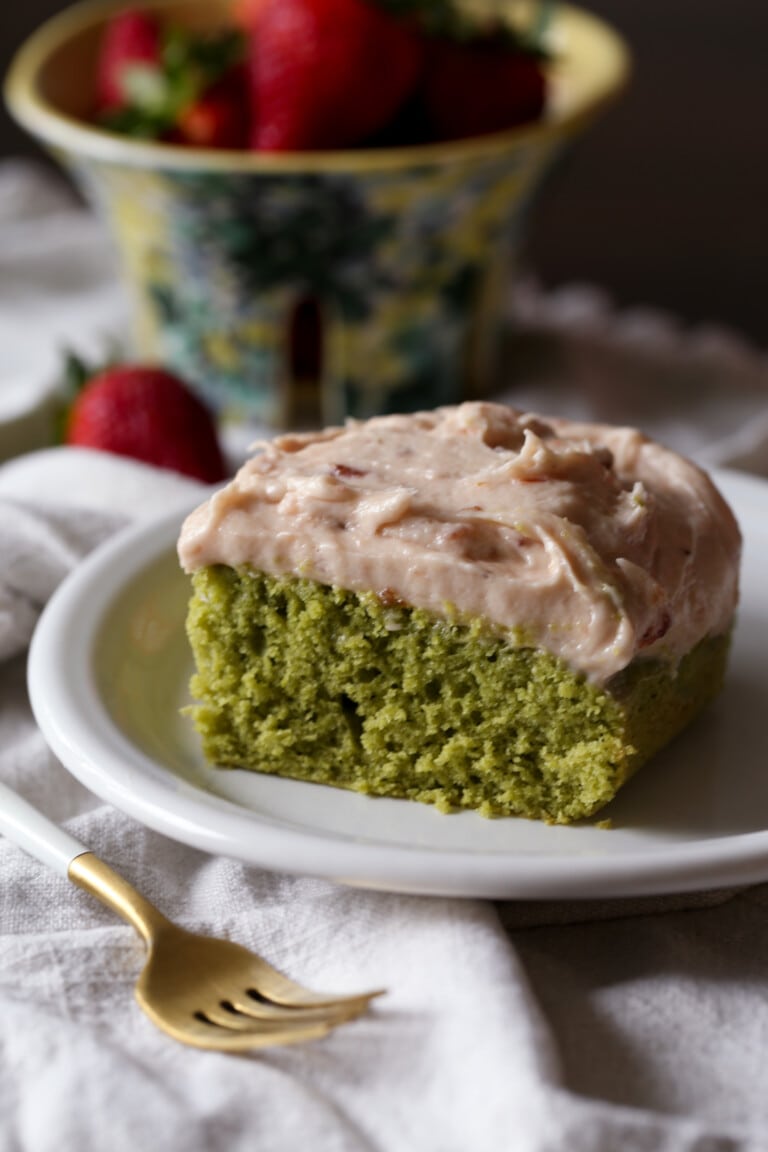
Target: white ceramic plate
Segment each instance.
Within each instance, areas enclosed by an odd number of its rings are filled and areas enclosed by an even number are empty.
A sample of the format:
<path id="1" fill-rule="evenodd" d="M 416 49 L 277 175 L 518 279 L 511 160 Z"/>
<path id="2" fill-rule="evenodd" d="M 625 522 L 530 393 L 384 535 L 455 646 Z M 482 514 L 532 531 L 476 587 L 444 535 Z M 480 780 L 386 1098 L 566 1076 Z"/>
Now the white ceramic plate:
<path id="1" fill-rule="evenodd" d="M 768 880 L 768 754 L 765 723 L 768 700 L 768 484 L 746 476 L 721 472 L 716 478 L 739 517 L 745 537 L 743 596 L 726 690 L 707 714 L 628 784 L 607 811 L 614 827 L 554 827 L 517 819 L 486 820 L 472 813 L 445 815 L 421 804 L 367 797 L 326 787 L 206 766 L 189 722 L 181 713 L 192 663 L 183 629 L 188 589 L 174 557 L 180 514 L 121 535 L 90 556 L 60 588 L 43 615 L 30 652 L 29 681 L 33 709 L 44 735 L 65 766 L 95 793 L 156 830 L 207 851 L 233 856 L 266 868 L 315 875 L 358 886 L 430 894 L 511 898 L 603 897 L 690 890 Z"/>

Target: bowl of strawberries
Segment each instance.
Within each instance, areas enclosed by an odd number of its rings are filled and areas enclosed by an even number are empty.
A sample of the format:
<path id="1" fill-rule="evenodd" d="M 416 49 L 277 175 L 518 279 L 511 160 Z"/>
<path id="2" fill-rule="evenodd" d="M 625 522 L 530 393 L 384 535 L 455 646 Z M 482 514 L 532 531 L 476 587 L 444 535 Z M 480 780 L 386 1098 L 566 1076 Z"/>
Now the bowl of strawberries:
<path id="1" fill-rule="evenodd" d="M 305 426 L 453 402 L 493 387 L 506 294 L 527 208 L 554 159 L 622 88 L 629 70 L 627 47 L 612 29 L 583 10 L 542 0 L 149 0 L 140 4 L 90 0 L 67 9 L 41 26 L 17 52 L 6 81 L 6 101 L 18 120 L 61 160 L 113 232 L 134 304 L 134 352 L 179 372 L 223 418 L 274 428 Z"/>

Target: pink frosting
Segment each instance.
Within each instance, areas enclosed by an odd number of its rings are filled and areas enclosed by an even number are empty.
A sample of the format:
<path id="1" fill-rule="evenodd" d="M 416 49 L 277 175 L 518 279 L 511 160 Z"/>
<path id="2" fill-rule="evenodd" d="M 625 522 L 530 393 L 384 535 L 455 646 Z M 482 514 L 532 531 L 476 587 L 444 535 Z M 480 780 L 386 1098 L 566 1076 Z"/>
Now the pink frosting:
<path id="1" fill-rule="evenodd" d="M 544 418 L 492 403 L 467 403 L 430 412 L 380 417 L 315 434 L 286 436 L 264 443 L 230 483 L 187 517 L 179 542 L 179 557 L 187 572 L 210 564 L 249 565 L 273 575 L 291 574 L 356 591 L 373 591 L 386 603 L 405 603 L 442 616 L 479 617 L 517 642 L 542 646 L 601 683 L 642 654 L 675 662 L 702 638 L 727 631 L 737 602 L 740 536 L 734 517 L 708 476 L 691 462 L 630 429 Z"/>

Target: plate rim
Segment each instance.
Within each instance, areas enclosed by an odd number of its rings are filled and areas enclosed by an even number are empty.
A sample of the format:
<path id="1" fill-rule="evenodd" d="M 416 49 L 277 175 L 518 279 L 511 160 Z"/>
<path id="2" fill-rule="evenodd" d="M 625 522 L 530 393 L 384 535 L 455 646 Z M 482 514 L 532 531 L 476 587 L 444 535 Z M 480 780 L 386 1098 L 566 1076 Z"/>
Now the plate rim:
<path id="1" fill-rule="evenodd" d="M 513 899 L 580 899 L 647 896 L 746 885 L 768 880 L 768 829 L 660 844 L 658 853 L 628 851 L 611 855 L 449 849 L 340 838 L 328 830 L 286 826 L 226 798 L 192 788 L 189 796 L 172 770 L 159 765 L 122 732 L 107 711 L 91 668 L 94 643 L 111 602 L 174 544 L 183 516 L 205 497 L 203 492 L 161 516 L 126 527 L 100 545 L 65 578 L 44 609 L 30 644 L 27 679 L 32 712 L 45 740 L 66 769 L 94 794 L 155 831 L 209 853 L 227 856 L 270 870 L 313 876 L 356 887 L 428 895 Z M 708 470 L 739 516 L 739 505 L 768 495 L 768 481 L 753 475 L 723 468 Z M 206 822 L 214 798 L 217 810 L 215 827 Z M 76 611 L 86 599 L 88 610 L 84 617 Z M 82 715 L 82 704 L 87 704 L 87 722 Z M 71 647 L 74 630 L 80 642 Z"/>

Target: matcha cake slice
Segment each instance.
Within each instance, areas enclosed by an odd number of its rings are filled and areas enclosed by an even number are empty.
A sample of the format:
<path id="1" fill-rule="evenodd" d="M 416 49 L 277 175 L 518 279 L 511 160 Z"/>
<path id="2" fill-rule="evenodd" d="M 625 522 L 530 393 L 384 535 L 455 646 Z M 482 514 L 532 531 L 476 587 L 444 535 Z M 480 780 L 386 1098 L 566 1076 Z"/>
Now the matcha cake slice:
<path id="1" fill-rule="evenodd" d="M 288 436 L 263 444 L 230 483 L 189 516 L 179 540 L 180 560 L 194 583 L 187 627 L 196 662 L 193 715 L 207 756 L 215 763 L 435 804 L 442 809 L 474 808 L 488 815 L 519 815 L 562 823 L 592 815 L 605 805 L 634 770 L 690 722 L 721 688 L 737 597 L 740 537 L 732 514 L 708 477 L 697 466 L 630 429 L 548 420 L 495 404 L 472 403 L 415 415 L 381 417 L 312 435 Z"/>

